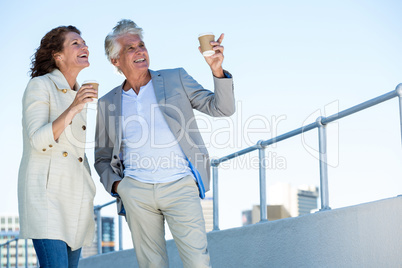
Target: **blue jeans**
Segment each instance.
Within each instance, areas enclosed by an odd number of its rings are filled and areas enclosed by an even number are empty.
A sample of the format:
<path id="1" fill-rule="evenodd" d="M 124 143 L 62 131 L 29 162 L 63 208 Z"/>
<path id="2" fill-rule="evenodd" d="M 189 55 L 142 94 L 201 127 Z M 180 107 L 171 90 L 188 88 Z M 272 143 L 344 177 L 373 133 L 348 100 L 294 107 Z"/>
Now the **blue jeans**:
<path id="1" fill-rule="evenodd" d="M 77 250 L 73 251 L 71 249 L 65 242 L 60 240 L 42 239 L 33 239 L 34 246 L 39 262 L 41 268 L 77 268 L 81 252 L 81 248 Z"/>

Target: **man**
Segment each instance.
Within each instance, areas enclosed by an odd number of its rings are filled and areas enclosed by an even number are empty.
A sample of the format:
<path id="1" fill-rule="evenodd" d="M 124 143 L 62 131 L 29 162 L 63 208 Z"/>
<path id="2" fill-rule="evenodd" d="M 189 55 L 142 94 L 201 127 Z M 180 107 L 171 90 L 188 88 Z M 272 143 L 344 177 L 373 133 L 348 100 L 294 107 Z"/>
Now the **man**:
<path id="1" fill-rule="evenodd" d="M 168 263 L 164 233 L 164 219 L 166 219 L 180 254 L 184 267 L 210 267 L 210 263 L 205 227 L 200 200 L 209 189 L 210 181 L 210 168 L 208 154 L 194 118 L 193 108 L 212 116 L 230 116 L 235 112 L 233 85 L 231 75 L 222 69 L 223 55 L 224 48 L 220 45 L 223 39 L 223 33 L 216 42 L 210 42 L 216 54 L 205 59 L 212 71 L 214 78 L 215 92 L 207 91 L 181 68 L 168 70 L 153 71 L 149 69 L 149 56 L 142 35 L 142 29 L 130 20 L 121 20 L 105 40 L 105 49 L 108 59 L 126 78 L 122 85 L 116 87 L 99 100 L 96 136 L 95 167 L 106 190 L 117 198 L 119 214 L 125 214 L 132 234 L 132 238 L 138 261 L 140 267 L 168 267 Z"/>

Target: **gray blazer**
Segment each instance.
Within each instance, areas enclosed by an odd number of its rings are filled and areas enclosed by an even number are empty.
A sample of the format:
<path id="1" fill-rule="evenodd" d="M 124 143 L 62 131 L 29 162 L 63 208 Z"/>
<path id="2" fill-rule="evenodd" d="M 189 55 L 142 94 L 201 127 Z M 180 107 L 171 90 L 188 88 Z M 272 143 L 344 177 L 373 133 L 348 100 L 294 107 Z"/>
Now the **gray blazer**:
<path id="1" fill-rule="evenodd" d="M 210 165 L 208 153 L 195 121 L 193 109 L 215 117 L 231 116 L 235 111 L 235 104 L 232 78 L 214 78 L 214 92 L 205 89 L 199 84 L 182 68 L 154 71 L 150 70 L 153 86 L 158 104 L 169 126 L 179 143 L 184 153 L 199 172 L 207 192 L 210 187 Z M 112 194 L 112 185 L 123 178 L 123 168 L 121 156 L 122 121 L 121 106 L 123 83 L 99 99 L 95 143 L 95 168 L 105 189 Z M 118 212 L 122 215 L 122 202 L 117 195 Z M 232 77 L 225 70 L 226 76 Z"/>

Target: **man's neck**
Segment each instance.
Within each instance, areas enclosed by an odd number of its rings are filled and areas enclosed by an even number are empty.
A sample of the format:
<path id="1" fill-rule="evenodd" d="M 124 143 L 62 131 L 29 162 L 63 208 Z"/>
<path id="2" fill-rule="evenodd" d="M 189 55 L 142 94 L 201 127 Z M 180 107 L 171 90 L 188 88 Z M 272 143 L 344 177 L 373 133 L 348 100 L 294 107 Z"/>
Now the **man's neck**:
<path id="1" fill-rule="evenodd" d="M 151 80 L 151 76 L 149 71 L 147 71 L 147 72 L 141 75 L 137 75 L 133 74 L 128 76 L 126 76 L 126 81 L 123 87 L 123 90 L 126 91 L 130 90 L 132 88 L 137 95 L 139 94 L 140 88 L 144 86 Z"/>

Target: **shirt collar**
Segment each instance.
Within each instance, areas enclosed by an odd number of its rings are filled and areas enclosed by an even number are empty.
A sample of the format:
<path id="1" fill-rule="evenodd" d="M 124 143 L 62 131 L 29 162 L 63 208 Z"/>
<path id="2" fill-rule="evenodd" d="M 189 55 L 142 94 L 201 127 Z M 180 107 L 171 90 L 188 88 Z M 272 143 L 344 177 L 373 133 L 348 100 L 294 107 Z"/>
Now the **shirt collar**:
<path id="1" fill-rule="evenodd" d="M 140 87 L 140 90 L 138 95 L 136 94 L 132 88 L 131 88 L 127 91 L 126 91 L 123 89 L 125 84 L 127 80 L 124 80 L 124 81 L 121 86 L 122 87 L 117 89 L 120 90 L 121 90 L 123 95 L 130 96 L 139 96 L 144 94 L 145 93 L 141 93 L 146 90 L 148 91 L 148 88 L 150 88 L 152 84 L 152 77 L 148 82 L 148 83 L 143 86 Z"/>

